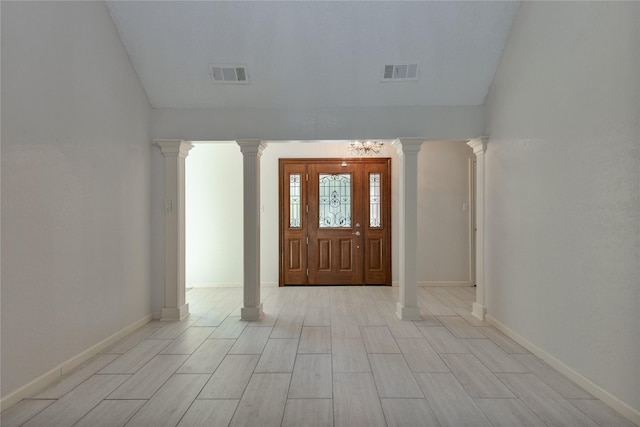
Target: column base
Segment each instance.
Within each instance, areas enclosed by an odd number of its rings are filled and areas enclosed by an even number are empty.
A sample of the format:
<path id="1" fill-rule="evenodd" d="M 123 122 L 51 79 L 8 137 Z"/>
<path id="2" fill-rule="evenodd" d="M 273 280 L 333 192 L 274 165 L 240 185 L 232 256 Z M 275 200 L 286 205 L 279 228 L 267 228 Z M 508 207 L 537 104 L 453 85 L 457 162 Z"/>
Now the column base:
<path id="1" fill-rule="evenodd" d="M 162 308 L 161 321 L 179 321 L 185 319 L 189 314 L 189 304 L 187 303 L 180 307 L 174 308 Z"/>
<path id="2" fill-rule="evenodd" d="M 397 317 L 401 320 L 421 320 L 420 309 L 419 307 L 404 307 L 399 301 L 397 304 L 397 309 L 396 313 Z"/>
<path id="3" fill-rule="evenodd" d="M 263 315 L 263 307 L 261 302 L 257 307 L 241 307 L 241 320 L 252 321 L 261 319 Z"/>
<path id="4" fill-rule="evenodd" d="M 472 312 L 471 314 L 475 317 L 481 320 L 485 320 L 486 310 L 486 308 L 476 302 L 475 301 L 472 305 Z"/>

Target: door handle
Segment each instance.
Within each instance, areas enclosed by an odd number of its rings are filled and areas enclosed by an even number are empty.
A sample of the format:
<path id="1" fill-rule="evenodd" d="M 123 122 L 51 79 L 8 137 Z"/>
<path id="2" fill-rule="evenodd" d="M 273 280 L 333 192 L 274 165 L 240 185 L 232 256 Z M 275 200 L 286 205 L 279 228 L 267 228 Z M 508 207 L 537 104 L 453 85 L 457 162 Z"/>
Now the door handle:
<path id="1" fill-rule="evenodd" d="M 361 233 L 359 231 L 355 231 L 357 232 L 352 233 L 353 235 L 360 236 Z"/>

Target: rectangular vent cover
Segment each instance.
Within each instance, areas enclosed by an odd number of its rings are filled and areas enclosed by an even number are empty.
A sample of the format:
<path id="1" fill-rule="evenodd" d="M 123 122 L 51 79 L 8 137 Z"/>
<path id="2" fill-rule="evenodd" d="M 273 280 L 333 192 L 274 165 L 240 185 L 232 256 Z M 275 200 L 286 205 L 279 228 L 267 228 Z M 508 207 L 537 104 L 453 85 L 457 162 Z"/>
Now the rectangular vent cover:
<path id="1" fill-rule="evenodd" d="M 211 77 L 214 84 L 249 84 L 249 74 L 244 66 L 239 66 L 227 65 L 223 66 L 213 65 L 210 68 Z"/>
<path id="2" fill-rule="evenodd" d="M 417 81 L 419 72 L 419 64 L 415 63 L 413 64 L 396 64 L 384 65 L 382 82 L 392 81 Z"/>

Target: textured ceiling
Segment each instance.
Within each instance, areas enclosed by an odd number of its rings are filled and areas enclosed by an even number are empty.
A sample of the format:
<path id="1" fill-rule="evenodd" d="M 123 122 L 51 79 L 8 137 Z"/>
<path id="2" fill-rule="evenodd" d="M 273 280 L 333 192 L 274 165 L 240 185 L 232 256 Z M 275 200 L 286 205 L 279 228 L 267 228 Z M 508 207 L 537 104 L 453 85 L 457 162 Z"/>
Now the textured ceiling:
<path id="1" fill-rule="evenodd" d="M 121 38 L 153 106 L 157 108 L 243 108 L 314 108 L 392 106 L 477 105 L 484 102 L 518 6 L 518 2 L 454 1 L 300 1 L 107 1 L 108 7 Z M 210 74 L 209 64 L 240 64 L 248 68 L 250 85 L 213 85 Z M 384 63 L 420 63 L 419 80 L 412 82 L 381 82 Z"/>

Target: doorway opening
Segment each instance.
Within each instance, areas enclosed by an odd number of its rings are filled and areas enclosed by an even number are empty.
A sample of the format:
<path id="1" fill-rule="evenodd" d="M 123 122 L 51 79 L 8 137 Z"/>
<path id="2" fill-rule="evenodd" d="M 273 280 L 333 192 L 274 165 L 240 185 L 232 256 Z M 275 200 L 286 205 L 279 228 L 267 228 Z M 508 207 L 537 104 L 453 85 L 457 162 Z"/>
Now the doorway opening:
<path id="1" fill-rule="evenodd" d="M 315 159 L 279 159 L 279 285 L 391 285 L 391 158 Z"/>

